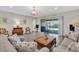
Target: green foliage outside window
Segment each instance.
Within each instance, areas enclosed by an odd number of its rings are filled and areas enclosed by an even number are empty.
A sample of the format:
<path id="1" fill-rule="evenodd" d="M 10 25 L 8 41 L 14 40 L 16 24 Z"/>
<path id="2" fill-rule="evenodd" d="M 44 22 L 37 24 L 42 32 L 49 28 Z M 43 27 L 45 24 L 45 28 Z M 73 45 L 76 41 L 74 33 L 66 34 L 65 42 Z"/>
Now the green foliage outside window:
<path id="1" fill-rule="evenodd" d="M 52 24 L 54 25 L 49 25 L 49 28 L 58 28 L 58 24 Z"/>

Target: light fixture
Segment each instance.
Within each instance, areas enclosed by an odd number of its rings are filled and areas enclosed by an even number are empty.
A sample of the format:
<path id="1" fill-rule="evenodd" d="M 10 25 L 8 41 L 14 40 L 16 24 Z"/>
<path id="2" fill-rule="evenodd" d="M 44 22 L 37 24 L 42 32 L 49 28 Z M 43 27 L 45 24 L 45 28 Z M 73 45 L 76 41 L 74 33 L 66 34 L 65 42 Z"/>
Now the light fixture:
<path id="1" fill-rule="evenodd" d="M 59 7 L 54 7 L 54 10 L 57 10 L 58 8 Z"/>
<path id="2" fill-rule="evenodd" d="M 38 11 L 37 11 L 36 7 L 33 7 L 32 14 L 34 16 L 38 15 Z"/>

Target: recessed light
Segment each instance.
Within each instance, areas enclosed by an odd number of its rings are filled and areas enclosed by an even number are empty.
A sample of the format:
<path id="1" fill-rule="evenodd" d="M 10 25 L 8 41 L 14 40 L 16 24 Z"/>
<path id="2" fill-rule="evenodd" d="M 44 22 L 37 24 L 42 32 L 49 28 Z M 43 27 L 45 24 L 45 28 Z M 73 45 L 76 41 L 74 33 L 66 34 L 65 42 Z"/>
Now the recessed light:
<path id="1" fill-rule="evenodd" d="M 9 6 L 9 8 L 13 8 L 13 6 Z"/>
<path id="2" fill-rule="evenodd" d="M 58 7 L 54 7 L 54 10 L 58 10 Z"/>

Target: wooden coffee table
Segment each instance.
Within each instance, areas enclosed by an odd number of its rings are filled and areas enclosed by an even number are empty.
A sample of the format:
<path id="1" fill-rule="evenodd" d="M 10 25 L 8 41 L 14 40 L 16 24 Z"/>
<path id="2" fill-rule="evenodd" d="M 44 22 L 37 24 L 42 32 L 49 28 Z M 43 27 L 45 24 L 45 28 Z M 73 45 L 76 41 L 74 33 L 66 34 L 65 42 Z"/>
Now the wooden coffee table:
<path id="1" fill-rule="evenodd" d="M 55 43 L 56 45 L 56 37 L 52 37 L 47 39 L 47 40 L 41 37 L 37 39 L 34 41 L 38 43 L 38 49 L 40 49 L 44 47 L 48 47 L 50 50 L 51 48 Z"/>

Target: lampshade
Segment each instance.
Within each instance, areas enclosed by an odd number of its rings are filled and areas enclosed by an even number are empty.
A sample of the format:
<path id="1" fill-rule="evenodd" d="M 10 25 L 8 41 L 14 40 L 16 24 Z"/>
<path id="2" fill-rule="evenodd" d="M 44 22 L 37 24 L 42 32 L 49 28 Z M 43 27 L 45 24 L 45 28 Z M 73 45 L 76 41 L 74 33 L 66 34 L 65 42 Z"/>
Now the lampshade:
<path id="1" fill-rule="evenodd" d="M 78 28 L 79 28 L 79 21 L 75 21 L 74 26 Z"/>

